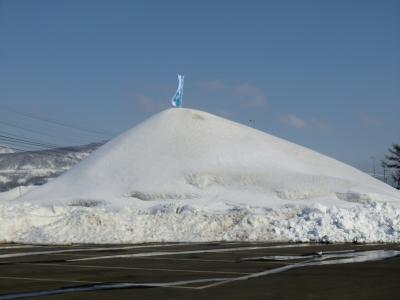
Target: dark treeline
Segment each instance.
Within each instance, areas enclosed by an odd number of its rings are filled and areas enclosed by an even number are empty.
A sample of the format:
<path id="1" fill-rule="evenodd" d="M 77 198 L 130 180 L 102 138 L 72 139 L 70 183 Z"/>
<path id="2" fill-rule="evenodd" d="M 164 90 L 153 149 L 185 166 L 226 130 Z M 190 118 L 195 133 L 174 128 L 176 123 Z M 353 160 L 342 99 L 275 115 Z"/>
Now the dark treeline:
<path id="1" fill-rule="evenodd" d="M 393 170 L 392 175 L 393 181 L 394 179 L 395 187 L 400 190 L 400 144 L 393 144 L 388 150 L 389 154 L 384 157 L 386 158 L 382 161 L 382 165 L 384 168 L 388 168 Z"/>

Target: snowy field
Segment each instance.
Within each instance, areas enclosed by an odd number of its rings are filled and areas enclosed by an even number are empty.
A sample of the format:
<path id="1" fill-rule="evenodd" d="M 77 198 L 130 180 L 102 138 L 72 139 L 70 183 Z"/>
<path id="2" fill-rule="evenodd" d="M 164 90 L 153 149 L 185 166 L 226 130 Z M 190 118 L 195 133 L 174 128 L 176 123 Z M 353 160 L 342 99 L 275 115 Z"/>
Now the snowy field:
<path id="1" fill-rule="evenodd" d="M 0 241 L 7 242 L 59 244 L 76 243 L 131 243 L 152 242 L 265 241 L 400 242 L 400 192 L 385 184 L 347 165 L 308 149 L 259 131 L 204 112 L 186 109 L 170 109 L 156 115 L 107 143 L 65 174 L 42 186 L 20 190 L 16 189 L 0 194 Z"/>

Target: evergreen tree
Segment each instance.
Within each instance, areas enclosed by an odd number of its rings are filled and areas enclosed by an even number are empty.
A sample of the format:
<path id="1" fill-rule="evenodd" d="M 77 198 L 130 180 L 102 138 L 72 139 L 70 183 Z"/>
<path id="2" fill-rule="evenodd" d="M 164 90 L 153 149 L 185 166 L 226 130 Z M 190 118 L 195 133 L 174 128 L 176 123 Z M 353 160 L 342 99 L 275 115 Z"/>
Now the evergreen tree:
<path id="1" fill-rule="evenodd" d="M 394 169 L 394 172 L 392 173 L 392 177 L 395 183 L 397 189 L 400 189 L 400 144 L 393 144 L 391 148 L 388 149 L 389 153 L 389 154 L 385 156 L 385 161 L 383 161 L 383 165 L 388 168 Z"/>

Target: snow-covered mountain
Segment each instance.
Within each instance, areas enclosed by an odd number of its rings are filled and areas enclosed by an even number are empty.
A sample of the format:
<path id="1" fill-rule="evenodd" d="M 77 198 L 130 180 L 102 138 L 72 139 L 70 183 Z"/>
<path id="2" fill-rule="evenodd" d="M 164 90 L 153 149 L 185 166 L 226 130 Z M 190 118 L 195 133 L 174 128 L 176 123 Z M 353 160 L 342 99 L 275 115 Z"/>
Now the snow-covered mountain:
<path id="1" fill-rule="evenodd" d="M 1 145 L 0 143 L 0 154 L 3 154 L 14 153 L 14 152 L 11 148 L 6 145 Z"/>
<path id="2" fill-rule="evenodd" d="M 362 172 L 345 164 L 303 147 L 254 129 L 204 112 L 190 109 L 169 109 L 158 114 L 110 141 L 69 171 L 48 183 L 32 190 L 17 199 L 4 201 L 0 213 L 0 240 L 61 243 L 68 242 L 123 243 L 159 241 L 260 240 L 299 240 L 304 241 L 328 239 L 334 241 L 400 241 L 400 192 Z M 14 219 L 22 225 L 17 229 Z"/>
<path id="3" fill-rule="evenodd" d="M 13 153 L 13 151 L 0 153 L 0 191 L 6 191 L 15 187 L 23 185 L 39 185 L 45 183 L 50 178 L 56 177 L 66 171 L 86 157 L 104 143 L 94 143 L 86 145 L 52 149 L 48 150 L 32 151 Z"/>

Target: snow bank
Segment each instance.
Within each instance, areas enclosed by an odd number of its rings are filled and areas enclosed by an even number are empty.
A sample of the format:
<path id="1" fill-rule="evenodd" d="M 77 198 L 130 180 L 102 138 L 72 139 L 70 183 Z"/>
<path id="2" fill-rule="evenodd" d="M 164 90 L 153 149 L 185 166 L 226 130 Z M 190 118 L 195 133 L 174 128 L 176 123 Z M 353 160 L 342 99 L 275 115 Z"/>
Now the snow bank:
<path id="1" fill-rule="evenodd" d="M 347 165 L 303 147 L 256 130 L 201 111 L 186 109 L 170 109 L 156 115 L 107 143 L 82 162 L 58 178 L 12 201 L 0 201 L 0 240 L 35 243 L 131 243 L 165 241 L 209 241 L 213 240 L 288 241 L 328 240 L 333 241 L 371 241 L 400 242 L 400 193 L 389 186 Z"/>
<path id="2" fill-rule="evenodd" d="M 109 209 L 105 207 L 63 206 L 48 207 L 27 205 L 23 206 L 0 206 L 0 238 L 5 242 L 63 244 L 74 243 L 124 243 L 169 242 L 242 241 L 294 241 L 367 242 L 400 242 L 400 209 L 385 203 L 364 204 L 346 208 L 316 204 L 300 206 L 294 205 L 279 208 L 249 207 L 219 203 L 220 209 L 211 211 L 201 205 L 193 205 L 175 202 L 157 204 L 147 208 L 128 207 L 118 210 Z"/>

